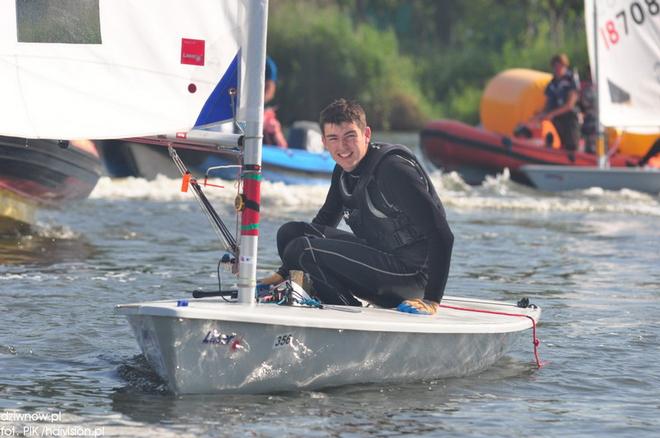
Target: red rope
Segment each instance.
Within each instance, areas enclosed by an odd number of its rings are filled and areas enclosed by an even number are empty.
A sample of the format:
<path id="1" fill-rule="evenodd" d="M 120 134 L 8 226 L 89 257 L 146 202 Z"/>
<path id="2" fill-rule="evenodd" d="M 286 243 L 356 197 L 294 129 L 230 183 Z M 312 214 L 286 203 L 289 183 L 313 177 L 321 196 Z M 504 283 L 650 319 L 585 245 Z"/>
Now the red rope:
<path id="1" fill-rule="evenodd" d="M 506 316 L 519 317 L 524 317 L 530 319 L 532 322 L 532 333 L 534 350 L 534 354 L 537 367 L 541 368 L 545 363 L 540 360 L 538 352 L 538 348 L 540 344 L 540 342 L 536 335 L 536 322 L 533 317 L 528 315 L 494 311 L 466 308 L 446 305 L 441 303 L 438 307 L 442 307 L 455 310 L 468 311 L 473 312 L 490 314 Z"/>
<path id="2" fill-rule="evenodd" d="M 211 187 L 224 188 L 224 186 L 214 184 L 210 183 L 208 183 L 208 177 L 207 175 L 204 179 L 203 186 L 205 187 L 209 186 Z"/>

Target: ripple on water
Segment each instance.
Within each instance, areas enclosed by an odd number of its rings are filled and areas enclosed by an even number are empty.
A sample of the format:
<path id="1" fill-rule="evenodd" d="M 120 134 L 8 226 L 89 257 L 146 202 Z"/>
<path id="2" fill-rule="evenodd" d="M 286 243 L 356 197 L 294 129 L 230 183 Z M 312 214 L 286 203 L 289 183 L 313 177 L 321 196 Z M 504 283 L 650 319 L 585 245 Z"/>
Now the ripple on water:
<path id="1" fill-rule="evenodd" d="M 183 297 L 193 288 L 217 288 L 216 262 L 223 252 L 189 194 L 179 194 L 180 181 L 102 181 L 92 199 L 65 210 L 44 213 L 42 224 L 61 224 L 27 238 L 0 241 L 0 311 L 0 409 L 62 409 L 71 424 L 97 424 L 105 427 L 105 435 L 140 436 L 260 435 L 265 436 L 363 436 L 367 435 L 542 436 L 653 436 L 660 428 L 657 418 L 660 367 L 653 355 L 659 346 L 660 278 L 657 268 L 659 198 L 632 193 L 590 190 L 566 194 L 543 194 L 515 184 L 504 174 L 478 187 L 467 186 L 456 174 L 433 173 L 455 237 L 447 294 L 516 302 L 525 295 L 544 309 L 539 331 L 541 359 L 550 362 L 539 370 L 534 367 L 531 337 L 522 337 L 511 352 L 487 372 L 468 378 L 384 385 L 357 385 L 320 391 L 252 396 L 173 396 L 146 363 L 124 318 L 112 312 L 116 303 Z M 274 240 L 279 225 L 286 220 L 309 220 L 325 197 L 325 188 L 287 187 L 264 184 L 260 248 L 260 272 L 267 272 L 279 264 Z M 232 208 L 222 204 L 232 201 L 235 193 L 233 186 L 209 193 L 234 230 Z"/>

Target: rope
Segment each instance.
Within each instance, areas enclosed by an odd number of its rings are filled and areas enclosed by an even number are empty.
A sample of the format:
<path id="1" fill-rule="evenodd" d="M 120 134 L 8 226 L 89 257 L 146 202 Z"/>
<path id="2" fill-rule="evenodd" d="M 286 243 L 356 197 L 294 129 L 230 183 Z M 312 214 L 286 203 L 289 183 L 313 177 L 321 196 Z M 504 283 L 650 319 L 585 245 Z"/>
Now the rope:
<path id="1" fill-rule="evenodd" d="M 538 353 L 538 349 L 540 342 L 536 335 L 536 322 L 533 317 L 528 315 L 494 311 L 483 310 L 479 309 L 473 309 L 442 304 L 440 304 L 439 307 L 451 309 L 456 310 L 490 314 L 506 316 L 519 317 L 524 317 L 530 319 L 532 322 L 532 334 L 534 350 L 534 354 L 537 367 L 540 368 L 547 363 L 541 361 Z"/>
<path id="2" fill-rule="evenodd" d="M 299 304 L 309 306 L 309 307 L 322 308 L 322 305 L 320 301 L 314 298 L 306 298 L 298 301 Z"/>
<path id="3" fill-rule="evenodd" d="M 318 299 L 303 295 L 294 290 L 287 281 L 284 285 L 280 285 L 271 289 L 263 289 L 257 288 L 256 292 L 258 301 L 261 303 L 269 303 L 279 305 L 290 305 L 297 304 L 299 305 L 322 309 L 324 306 Z"/>
<path id="4" fill-rule="evenodd" d="M 195 178 L 190 178 L 190 184 L 192 187 L 194 195 L 200 206 L 202 211 L 207 217 L 216 233 L 223 244 L 226 250 L 230 252 L 234 255 L 238 254 L 239 248 L 238 243 L 213 207 Z M 171 158 L 182 175 L 187 176 L 191 174 L 174 149 L 170 145 L 169 150 Z"/>

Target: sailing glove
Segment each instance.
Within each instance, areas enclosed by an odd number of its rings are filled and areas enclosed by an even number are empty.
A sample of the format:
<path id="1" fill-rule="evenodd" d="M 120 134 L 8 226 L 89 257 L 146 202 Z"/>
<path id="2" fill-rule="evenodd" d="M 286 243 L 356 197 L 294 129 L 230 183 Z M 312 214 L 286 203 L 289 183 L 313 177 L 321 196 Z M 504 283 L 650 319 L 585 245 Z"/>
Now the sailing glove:
<path id="1" fill-rule="evenodd" d="M 429 300 L 421 299 L 412 299 L 403 301 L 397 308 L 398 311 L 415 314 L 430 315 L 434 315 L 437 311 L 439 307 L 438 303 Z"/>

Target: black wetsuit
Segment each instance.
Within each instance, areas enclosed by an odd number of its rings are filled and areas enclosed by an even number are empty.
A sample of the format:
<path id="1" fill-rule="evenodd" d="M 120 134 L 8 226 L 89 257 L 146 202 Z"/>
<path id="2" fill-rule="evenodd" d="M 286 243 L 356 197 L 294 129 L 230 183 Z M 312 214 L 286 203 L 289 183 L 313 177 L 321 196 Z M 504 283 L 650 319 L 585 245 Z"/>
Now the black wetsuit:
<path id="1" fill-rule="evenodd" d="M 553 78 L 546 88 L 545 93 L 547 100 L 545 111 L 550 111 L 558 108 L 564 105 L 568 99 L 570 92 L 578 92 L 578 86 L 572 71 L 568 70 L 564 75 L 558 78 Z M 576 151 L 578 146 L 580 137 L 577 107 L 571 110 L 563 113 L 553 118 L 552 122 L 561 140 L 562 147 L 570 151 Z"/>
<path id="2" fill-rule="evenodd" d="M 453 235 L 447 223 L 442 205 L 427 175 L 411 153 L 400 149 L 381 155 L 381 145 L 370 145 L 366 156 L 352 172 L 345 172 L 337 165 L 333 173 L 331 185 L 325 203 L 311 223 L 291 222 L 283 225 L 278 232 L 277 241 L 278 249 L 283 265 L 278 272 L 285 278 L 290 269 L 304 270 L 312 279 L 315 292 L 323 303 L 360 305 L 353 295 L 384 307 L 395 307 L 405 299 L 422 298 L 438 301 L 442 298 L 447 280 L 453 243 Z M 379 212 L 387 211 L 390 217 L 393 211 L 399 211 L 406 220 L 398 220 L 400 231 L 396 239 L 385 236 L 380 241 L 367 231 L 355 234 L 335 228 L 348 212 L 344 192 L 356 190 L 360 180 L 373 176 L 372 182 L 367 185 L 371 201 Z M 374 159 L 379 163 L 375 169 L 369 169 Z M 368 227 L 372 217 L 363 224 Z"/>

